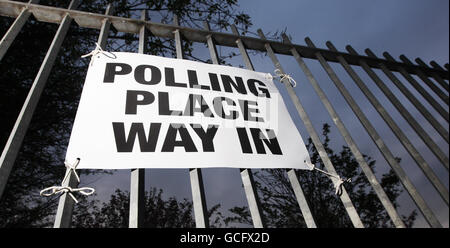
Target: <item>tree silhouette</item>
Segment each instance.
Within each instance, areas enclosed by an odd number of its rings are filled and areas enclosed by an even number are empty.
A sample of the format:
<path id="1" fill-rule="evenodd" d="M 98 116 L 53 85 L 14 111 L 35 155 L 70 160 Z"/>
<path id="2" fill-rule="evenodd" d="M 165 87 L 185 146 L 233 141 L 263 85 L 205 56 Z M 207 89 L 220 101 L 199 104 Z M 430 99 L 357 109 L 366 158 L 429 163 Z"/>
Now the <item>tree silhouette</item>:
<path id="1" fill-rule="evenodd" d="M 336 153 L 329 147 L 330 143 L 329 135 L 331 127 L 327 124 L 323 124 L 324 148 L 340 176 L 353 179 L 351 183 L 345 184 L 345 188 L 350 195 L 363 223 L 369 228 L 393 226 L 387 214 L 350 151 L 345 145 L 340 153 Z M 261 196 L 263 213 L 268 227 L 306 227 L 305 223 L 285 170 L 275 169 L 265 169 L 254 172 L 259 195 Z M 353 227 L 340 200 L 335 194 L 335 190 L 329 178 L 320 172 L 314 171 L 298 171 L 298 176 L 313 216 L 318 227 L 326 228 L 347 227 Z M 77 204 L 74 213 L 73 227 L 128 227 L 129 196 L 128 192 L 117 190 L 108 202 L 102 204 L 100 209 L 98 200 L 84 200 Z M 195 225 L 192 214 L 192 202 L 185 199 L 179 202 L 173 197 L 163 200 L 162 190 L 152 189 L 145 194 L 145 216 L 144 227 L 194 227 Z M 252 225 L 251 217 L 247 207 L 234 207 L 229 210 L 230 214 L 226 217 L 219 210 L 221 205 L 217 204 L 208 211 L 211 227 L 231 227 L 236 223 Z M 382 175 L 380 182 L 394 206 L 398 207 L 397 198 L 402 192 L 399 180 L 392 171 Z M 307 146 L 311 155 L 311 162 L 315 163 L 319 168 L 323 168 L 320 158 L 312 143 L 312 139 L 308 139 Z M 401 216 L 407 227 L 412 227 L 416 217 L 415 209 L 406 216 Z M 369 157 L 365 156 L 371 169 L 375 171 L 375 161 Z"/>
<path id="2" fill-rule="evenodd" d="M 124 228 L 128 227 L 129 209 L 129 193 L 126 191 L 116 190 L 115 194 L 111 196 L 109 202 L 102 203 L 102 207 L 98 207 L 98 200 L 93 200 L 89 201 L 85 200 L 76 205 L 73 218 L 72 226 L 80 228 Z M 144 199 L 145 210 L 143 227 L 152 228 L 191 228 L 195 227 L 195 222 L 192 215 L 192 210 L 193 206 L 192 202 L 185 199 L 182 201 L 177 201 L 175 197 L 171 197 L 166 200 L 163 199 L 163 191 L 151 187 L 150 191 L 146 191 Z M 223 215 L 217 210 L 221 207 L 219 203 L 208 210 L 208 215 L 212 220 L 211 226 L 220 227 L 223 221 Z"/>
<path id="3" fill-rule="evenodd" d="M 98 30 L 80 28 L 73 22 L 65 39 L 38 105 L 0 202 L 0 227 L 52 227 L 58 198 L 54 197 L 44 198 L 38 195 L 40 190 L 51 185 L 60 185 L 65 171 L 63 164 L 65 153 L 89 61 L 80 57 L 94 48 L 98 37 Z M 57 25 L 36 21 L 32 15 L 0 63 L 0 148 L 4 147 L 37 72 L 57 29 Z M 237 11 L 237 0 L 219 0 L 211 1 L 195 0 L 189 1 L 169 0 L 165 1 L 147 0 L 83 0 L 78 10 L 103 13 L 107 4 L 111 1 L 115 6 L 115 16 L 139 18 L 141 9 L 148 10 L 150 21 L 172 23 L 173 14 L 178 15 L 181 25 L 202 28 L 201 20 L 208 20 L 213 31 L 220 31 L 235 23 L 244 34 L 252 24 L 248 15 Z M 256 173 L 264 211 L 269 227 L 304 227 L 304 222 L 285 172 L 280 170 L 264 170 Z M 324 133 L 327 152 L 340 175 L 352 178 L 353 183 L 345 185 L 364 223 L 369 227 L 391 226 L 389 219 L 347 147 L 337 154 L 328 147 L 329 126 L 324 125 Z M 298 172 L 299 178 L 319 227 L 347 227 L 351 224 L 340 201 L 334 194 L 334 190 L 328 178 L 316 172 Z M 80 201 L 75 210 L 74 226 L 93 227 L 128 227 L 128 192 L 118 191 L 101 208 L 96 201 Z M 179 202 L 174 198 L 163 200 L 161 191 L 153 189 L 146 193 L 147 226 L 164 227 L 174 227 L 193 226 L 191 212 L 193 204 L 186 200 Z M 112 27 L 106 50 L 136 52 L 138 36 L 119 32 Z M 175 45 L 173 40 L 150 36 L 147 48 L 150 54 L 171 57 L 175 57 Z M 381 183 L 394 205 L 398 205 L 396 200 L 402 191 L 397 177 L 390 172 L 382 176 Z M 250 215 L 247 208 L 236 207 L 230 210 L 235 215 L 225 219 L 227 225 L 236 222 L 251 224 Z M 193 43 L 184 41 L 183 46 L 187 58 L 207 62 L 211 60 L 197 57 L 193 54 Z M 319 168 L 324 167 L 310 139 L 307 144 L 313 161 Z M 220 226 L 223 217 L 218 211 L 220 204 L 208 210 L 215 218 L 212 225 Z M 4 34 L 15 19 L 0 17 L 0 33 Z M 70 1 L 42 0 L 40 4 L 65 8 Z M 414 222 L 416 213 L 412 212 L 404 220 L 409 227 Z M 220 54 L 222 62 L 235 54 Z M 83 174 L 108 172 L 104 171 L 83 170 Z M 366 157 L 371 167 L 375 170 L 375 162 Z"/>
<path id="4" fill-rule="evenodd" d="M 0 227 L 33 227 L 52 226 L 53 218 L 56 209 L 57 197 L 44 198 L 38 195 L 40 190 L 51 185 L 59 185 L 65 172 L 64 157 L 88 65 L 90 59 L 80 59 L 81 55 L 89 53 L 94 47 L 99 34 L 99 30 L 81 28 L 73 21 L 60 50 L 24 140 L 20 151 L 0 202 Z M 57 29 L 58 25 L 40 22 L 31 16 L 0 63 L 0 116 L 1 120 L 0 131 L 0 149 L 4 147 L 33 81 L 43 60 Z M 202 25 L 201 20 L 209 21 L 212 30 L 219 31 L 231 24 L 236 24 L 242 31 L 246 31 L 251 24 L 249 16 L 237 10 L 237 0 L 194 1 L 124 0 L 117 1 L 107 0 L 83 0 L 77 10 L 103 13 L 108 3 L 114 3 L 116 16 L 139 18 L 141 9 L 146 9 L 151 21 L 172 23 L 173 15 L 178 14 L 180 25 L 195 27 Z M 108 38 L 107 50 L 137 52 L 137 35 L 120 33 L 112 27 Z M 175 55 L 175 45 L 173 40 L 150 36 L 147 47 L 150 54 L 171 57 Z M 43 0 L 39 4 L 64 8 L 69 5 L 69 1 Z M 13 22 L 13 18 L 0 17 L 0 34 L 4 34 Z M 185 54 L 189 59 L 201 60 L 192 54 L 193 46 L 191 42 L 183 42 Z M 98 171 L 83 170 L 82 173 L 104 173 L 107 171 Z M 231 55 L 223 54 L 220 60 L 224 60 Z"/>
<path id="5" fill-rule="evenodd" d="M 351 178 L 353 182 L 343 184 L 358 212 L 362 221 L 366 227 L 392 227 L 393 225 L 387 213 L 363 173 L 348 147 L 344 146 L 338 154 L 330 148 L 330 128 L 329 124 L 323 124 L 323 131 L 324 140 L 323 145 L 337 172 L 342 177 Z M 263 213 L 267 222 L 267 227 L 306 227 L 305 223 L 285 170 L 275 169 L 265 169 L 254 172 L 259 193 L 261 197 Z M 317 171 L 297 171 L 297 175 L 317 226 L 322 227 L 349 227 L 353 226 L 340 199 L 335 194 L 335 188 L 327 176 Z M 394 206 L 398 207 L 397 197 L 403 192 L 398 178 L 391 169 L 388 173 L 382 175 L 380 183 Z M 252 224 L 248 207 L 235 207 L 229 210 L 234 214 L 225 219 L 226 224 L 239 223 Z M 325 168 L 310 137 L 306 144 L 311 156 L 311 162 L 321 169 Z M 415 210 L 402 218 L 406 226 L 411 227 L 415 220 L 417 214 Z M 364 156 L 372 170 L 375 171 L 375 161 L 368 156 Z"/>

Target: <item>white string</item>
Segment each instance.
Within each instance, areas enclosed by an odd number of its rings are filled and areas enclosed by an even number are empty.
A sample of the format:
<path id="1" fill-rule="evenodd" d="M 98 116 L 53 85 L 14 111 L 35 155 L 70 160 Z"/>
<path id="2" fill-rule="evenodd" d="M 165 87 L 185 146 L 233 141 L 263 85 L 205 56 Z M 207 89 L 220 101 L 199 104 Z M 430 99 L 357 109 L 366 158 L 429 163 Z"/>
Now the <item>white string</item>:
<path id="1" fill-rule="evenodd" d="M 296 87 L 297 83 L 290 75 L 282 73 L 280 69 L 278 69 L 274 70 L 274 71 L 276 75 L 276 77 L 281 78 L 279 79 L 282 83 L 283 80 L 287 79 L 291 85 L 292 87 Z"/>
<path id="2" fill-rule="evenodd" d="M 77 204 L 79 202 L 72 193 L 74 192 L 78 192 L 82 194 L 87 196 L 93 194 L 95 191 L 95 189 L 88 187 L 76 188 L 72 188 L 68 186 L 51 186 L 40 191 L 40 195 L 43 196 L 50 196 L 56 194 L 61 194 L 68 193 Z M 49 193 L 44 193 L 47 191 L 52 191 Z"/>
<path id="3" fill-rule="evenodd" d="M 114 58 L 112 59 L 118 58 L 113 53 L 106 51 L 103 50 L 100 45 L 96 42 L 96 48 L 89 53 L 81 56 L 81 58 L 86 58 L 84 57 L 92 56 L 93 58 L 91 60 L 90 65 L 92 65 L 94 59 L 97 54 L 102 54 L 108 57 L 109 58 Z"/>
<path id="4" fill-rule="evenodd" d="M 80 182 L 80 179 L 76 172 L 76 168 L 78 165 L 80 161 L 80 160 L 78 157 L 77 160 L 73 165 L 67 162 L 68 161 L 63 162 L 65 163 L 65 167 L 67 168 L 65 176 L 62 182 L 62 184 L 63 184 L 73 170 L 73 172 L 78 182 Z"/>
<path id="5" fill-rule="evenodd" d="M 342 187 L 345 182 L 349 183 L 351 182 L 351 178 L 345 179 L 346 180 L 342 179 L 339 175 L 332 174 L 320 169 L 315 167 L 315 165 L 307 161 L 304 161 L 306 165 L 308 165 L 309 166 L 311 170 L 316 170 L 325 174 L 329 176 L 337 179 L 337 182 L 335 186 L 335 194 L 339 196 L 342 194 Z"/>
<path id="6" fill-rule="evenodd" d="M 63 185 L 66 180 L 72 172 L 75 176 L 79 184 L 80 180 L 80 179 L 77 173 L 76 174 L 76 169 L 81 159 L 77 158 L 76 162 L 72 164 L 68 163 L 70 162 L 65 161 L 65 167 L 67 168 L 66 173 L 63 180 L 61 184 L 61 186 L 52 186 L 44 189 L 40 191 L 40 195 L 43 196 L 49 196 L 57 194 L 61 194 L 68 193 L 77 204 L 79 202 L 78 201 L 72 193 L 77 192 L 87 196 L 92 194 L 96 191 L 94 190 L 96 189 L 88 187 L 76 188 L 72 188 L 69 186 L 65 186 Z M 52 191 L 48 193 L 45 193 L 49 191 Z"/>

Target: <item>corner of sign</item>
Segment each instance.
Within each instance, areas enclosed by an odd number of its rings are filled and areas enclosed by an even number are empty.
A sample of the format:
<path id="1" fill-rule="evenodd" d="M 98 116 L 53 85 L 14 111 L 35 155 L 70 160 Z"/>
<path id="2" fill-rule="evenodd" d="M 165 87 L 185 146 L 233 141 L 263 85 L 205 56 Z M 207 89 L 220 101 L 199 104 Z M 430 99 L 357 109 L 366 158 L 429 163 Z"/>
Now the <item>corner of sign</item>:
<path id="1" fill-rule="evenodd" d="M 311 171 L 315 169 L 315 166 L 311 163 L 309 159 L 305 159 L 304 162 L 304 163 L 306 166 L 307 168 L 308 166 L 308 170 L 312 170 Z"/>

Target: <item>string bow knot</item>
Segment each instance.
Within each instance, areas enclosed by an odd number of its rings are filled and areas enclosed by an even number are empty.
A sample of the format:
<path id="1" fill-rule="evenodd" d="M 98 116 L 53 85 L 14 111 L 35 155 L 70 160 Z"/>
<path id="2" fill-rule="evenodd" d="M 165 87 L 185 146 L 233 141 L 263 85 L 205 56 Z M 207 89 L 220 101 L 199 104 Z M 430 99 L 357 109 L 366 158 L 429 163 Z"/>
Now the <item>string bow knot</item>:
<path id="1" fill-rule="evenodd" d="M 57 194 L 61 194 L 68 193 L 75 202 L 77 203 L 79 202 L 72 193 L 77 192 L 87 196 L 92 195 L 95 191 L 95 189 L 88 187 L 77 188 L 73 188 L 69 186 L 64 186 L 64 182 L 68 179 L 70 174 L 73 172 L 76 178 L 78 183 L 80 182 L 80 179 L 77 173 L 76 174 L 76 169 L 81 159 L 77 158 L 76 162 L 72 164 L 66 161 L 65 162 L 65 166 L 67 169 L 63 180 L 62 181 L 61 186 L 52 186 L 44 189 L 40 191 L 40 195 L 43 196 L 51 196 Z"/>
<path id="2" fill-rule="evenodd" d="M 276 75 L 276 77 L 281 78 L 279 79 L 281 82 L 286 79 L 287 80 L 288 80 L 292 87 L 296 87 L 297 83 L 289 74 L 282 73 L 280 69 L 277 69 L 274 71 Z"/>
<path id="3" fill-rule="evenodd" d="M 94 64 L 93 63 L 94 58 L 97 54 L 102 54 L 109 58 L 111 58 L 115 59 L 117 57 L 113 53 L 103 50 L 100 45 L 96 42 L 96 44 L 95 42 L 96 48 L 89 53 L 81 56 L 81 58 L 83 58 L 91 56 L 93 57 L 91 60 L 90 65 Z"/>
<path id="4" fill-rule="evenodd" d="M 76 188 L 72 188 L 68 186 L 52 186 L 42 190 L 40 193 L 41 196 L 49 196 L 57 194 L 61 194 L 68 193 L 75 202 L 77 203 L 79 202 L 72 193 L 77 192 L 87 196 L 93 194 L 95 191 L 95 189 L 88 187 Z"/>
<path id="5" fill-rule="evenodd" d="M 344 183 L 349 183 L 351 182 L 351 178 L 343 179 L 338 175 L 332 174 L 318 168 L 313 164 L 309 162 L 305 161 L 304 161 L 310 168 L 312 170 L 316 170 L 325 174 L 338 180 L 337 181 L 335 184 L 335 194 L 339 196 L 342 194 L 342 187 Z"/>

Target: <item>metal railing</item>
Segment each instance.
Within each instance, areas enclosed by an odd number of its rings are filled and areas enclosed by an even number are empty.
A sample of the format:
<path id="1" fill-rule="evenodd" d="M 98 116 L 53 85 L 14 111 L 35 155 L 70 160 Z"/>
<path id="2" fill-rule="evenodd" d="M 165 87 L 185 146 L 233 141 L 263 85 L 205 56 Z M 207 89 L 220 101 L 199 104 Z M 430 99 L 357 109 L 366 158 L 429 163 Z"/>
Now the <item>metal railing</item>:
<path id="1" fill-rule="evenodd" d="M 56 34 L 31 88 L 1 156 L 0 161 L 0 197 L 1 197 L 37 104 L 44 88 L 56 57 L 72 20 L 82 27 L 100 30 L 98 44 L 104 49 L 111 25 L 120 32 L 139 34 L 139 53 L 146 53 L 145 44 L 150 33 L 155 36 L 175 39 L 177 59 L 183 59 L 182 39 L 193 42 L 207 43 L 213 64 L 219 64 L 216 46 L 238 47 L 247 69 L 255 70 L 246 50 L 265 51 L 277 69 L 284 73 L 276 54 L 289 55 L 296 60 L 356 159 L 383 206 L 396 227 L 405 227 L 403 221 L 362 154 L 348 129 L 303 59 L 313 59 L 318 61 L 377 147 L 431 227 L 442 227 L 441 223 L 427 204 L 375 128 L 329 63 L 333 62 L 341 65 L 379 114 L 434 187 L 448 208 L 449 195 L 448 190 L 436 175 L 426 160 L 387 110 L 381 104 L 352 66 L 357 66 L 362 68 L 436 157 L 448 172 L 448 153 L 442 150 L 398 98 L 373 70 L 380 69 L 445 141 L 449 143 L 448 130 L 449 78 L 448 63 L 443 68 L 433 61 L 427 66 L 419 57 L 414 64 L 402 54 L 397 62 L 387 51 L 383 54 L 385 58 L 379 58 L 367 48 L 367 56 L 357 54 L 351 46 L 347 46 L 348 52 L 339 52 L 330 41 L 326 43 L 328 49 L 317 48 L 309 38 L 305 39 L 307 46 L 293 44 L 284 33 L 281 38 L 283 42 L 266 39 L 262 30 L 258 30 L 259 38 L 245 36 L 241 36 L 235 26 L 231 25 L 232 33 L 212 32 L 208 23 L 204 22 L 204 29 L 196 29 L 180 26 L 176 15 L 173 24 L 166 24 L 147 21 L 144 10 L 140 19 L 125 18 L 114 16 L 112 7 L 108 6 L 104 15 L 76 10 L 80 0 L 72 0 L 67 9 L 39 5 L 36 0 L 32 0 L 28 3 L 0 0 L 0 15 L 17 18 L 0 42 L 0 61 L 31 14 L 39 21 L 60 24 Z M 287 79 L 283 83 L 304 125 L 328 172 L 337 173 L 322 143 L 304 106 Z M 144 169 L 133 169 L 131 173 L 129 227 L 141 227 L 143 222 Z M 201 169 L 189 169 L 191 182 L 196 227 L 209 227 L 203 182 Z M 254 227 L 266 227 L 251 169 L 241 169 L 240 173 Z M 316 226 L 295 171 L 291 169 L 286 171 L 308 228 Z M 60 198 L 54 227 L 70 227 L 73 205 L 73 200 L 65 194 Z M 344 188 L 340 198 L 354 227 L 365 227 L 347 192 Z M 445 128 L 399 79 L 393 72 L 399 72 L 406 80 L 447 123 Z M 77 186 L 72 174 L 67 185 Z M 430 90 L 440 98 L 437 100 L 427 92 Z M 418 76 L 424 83 L 418 82 L 412 75 Z M 338 181 L 332 177 L 333 184 L 337 185 Z"/>

